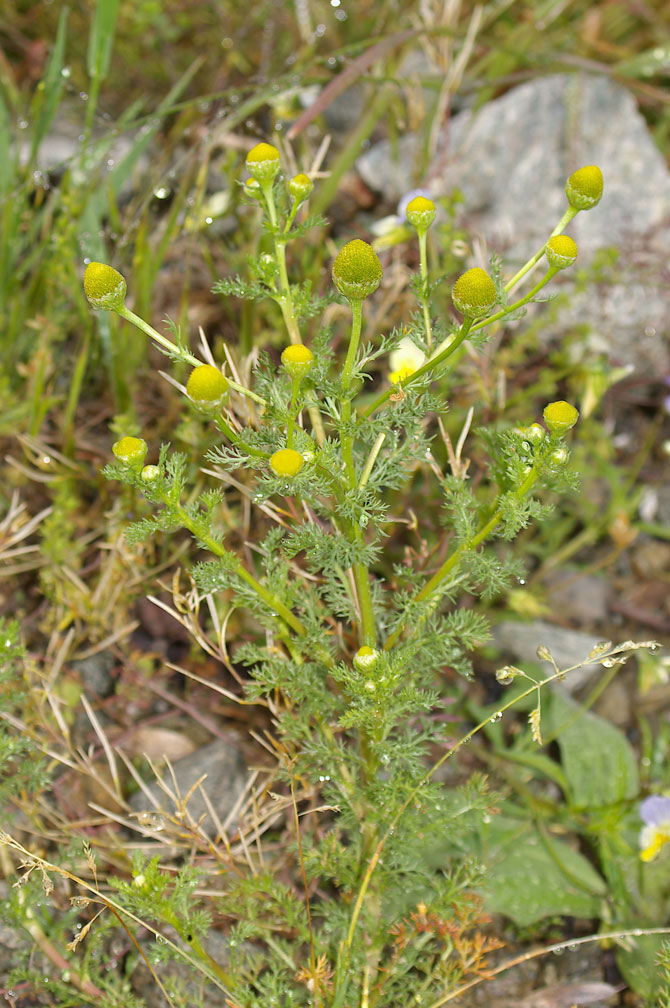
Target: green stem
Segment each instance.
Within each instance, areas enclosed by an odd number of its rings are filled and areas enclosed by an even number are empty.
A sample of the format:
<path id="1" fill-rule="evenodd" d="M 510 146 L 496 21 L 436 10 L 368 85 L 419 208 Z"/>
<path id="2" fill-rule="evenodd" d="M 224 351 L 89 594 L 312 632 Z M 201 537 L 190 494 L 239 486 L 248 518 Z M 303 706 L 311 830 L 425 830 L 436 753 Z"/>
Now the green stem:
<path id="1" fill-rule="evenodd" d="M 279 294 L 277 299 L 291 343 L 295 345 L 302 343 L 287 271 L 286 258 L 286 244 L 279 235 L 277 211 L 275 204 L 272 183 L 262 187 L 268 213 L 268 217 L 272 229 L 275 258 L 279 274 Z M 309 407 L 308 412 L 314 434 L 318 445 L 322 445 L 325 437 L 321 416 L 317 407 Z M 286 224 L 285 232 L 289 229 L 294 213 Z"/>
<path id="2" fill-rule="evenodd" d="M 432 346 L 432 325 L 430 315 L 430 308 L 428 294 L 427 242 L 427 230 L 423 230 L 418 232 L 420 255 L 420 273 L 422 284 L 421 303 L 423 312 L 427 346 L 429 353 Z"/>
<path id="3" fill-rule="evenodd" d="M 362 301 L 353 299 L 350 303 L 352 312 L 352 321 L 349 345 L 341 378 L 343 398 L 340 435 L 341 451 L 350 488 L 355 486 L 356 480 L 353 456 L 353 437 L 343 429 L 349 424 L 351 417 L 351 400 L 350 396 L 351 376 L 355 362 L 359 345 L 362 325 Z"/>
<path id="4" fill-rule="evenodd" d="M 414 601 L 420 603 L 435 595 L 434 604 L 440 599 L 437 590 L 451 572 L 458 566 L 465 555 L 478 547 L 495 529 L 502 519 L 504 510 L 498 506 L 491 516 L 470 539 L 463 543 L 449 556 L 416 596 Z M 522 500 L 533 486 L 538 478 L 538 469 L 534 466 L 519 487 L 515 495 L 518 501 Z M 384 645 L 384 650 L 390 650 L 401 635 L 405 627 L 401 623 L 396 630 L 388 637 Z M 427 617 L 427 612 L 424 616 L 414 622 L 413 627 L 414 633 Z"/>
<path id="5" fill-rule="evenodd" d="M 300 376 L 296 376 L 292 378 L 292 386 L 291 401 L 289 409 L 289 414 L 287 422 L 287 448 L 292 449 L 293 447 L 295 422 L 298 411 L 297 406 L 297 401 L 301 380 Z"/>
<path id="6" fill-rule="evenodd" d="M 195 367 L 201 366 L 203 362 L 161 334 L 139 316 L 124 305 L 116 310 L 117 314 L 122 318 L 130 322 L 156 342 L 160 346 L 168 352 L 170 356 L 178 360 L 191 364 Z M 241 395 L 254 401 L 261 405 L 266 406 L 266 400 L 260 396 L 240 385 L 231 379 L 227 377 L 228 385 Z"/>
<path id="7" fill-rule="evenodd" d="M 498 320 L 522 307 L 532 299 L 556 274 L 559 270 L 555 267 L 550 267 L 544 275 L 527 294 L 512 304 L 509 304 L 494 315 L 490 316 L 473 326 L 473 331 L 478 330 Z"/>
<path id="8" fill-rule="evenodd" d="M 505 285 L 505 291 L 509 292 L 543 256 L 545 252 L 546 242 L 517 272 Z M 549 238 L 553 237 L 561 233 L 565 227 L 576 215 L 579 211 L 569 206 L 559 222 L 551 233 Z"/>
<path id="9" fill-rule="evenodd" d="M 233 976 L 224 969 L 210 954 L 195 935 L 187 932 L 179 918 L 174 914 L 167 912 L 162 915 L 166 923 L 174 928 L 180 936 L 184 943 L 188 945 L 196 957 L 208 967 L 211 972 L 215 974 L 222 983 L 232 990 L 236 988 L 237 984 Z"/>
<path id="10" fill-rule="evenodd" d="M 199 542 L 215 555 L 228 560 L 233 556 L 235 563 L 234 571 L 256 594 L 267 606 L 273 614 L 282 619 L 287 626 L 300 636 L 304 636 L 307 632 L 304 625 L 278 597 L 271 592 L 247 571 L 240 560 L 214 539 L 197 528 L 197 523 L 192 519 L 182 505 L 166 500 L 166 505 L 172 507 L 177 513 L 183 526 L 188 529 Z"/>
<path id="11" fill-rule="evenodd" d="M 468 335 L 473 325 L 473 319 L 466 317 L 463 322 L 457 335 L 450 342 L 441 344 L 434 355 L 416 371 L 402 381 L 402 387 L 405 388 L 442 364 L 459 348 Z M 362 412 L 362 416 L 367 418 L 388 400 L 394 388 L 390 387 L 382 393 Z"/>
<path id="12" fill-rule="evenodd" d="M 340 444 L 349 488 L 353 490 L 356 485 L 356 478 L 353 449 L 354 439 L 345 429 L 351 421 L 351 401 L 350 397 L 351 379 L 355 364 L 359 345 L 362 326 L 362 300 L 351 300 L 352 320 L 350 340 L 341 379 L 343 399 L 341 415 Z M 375 643 L 375 622 L 369 580 L 369 571 L 363 563 L 353 563 L 352 568 L 358 601 L 361 625 L 360 630 L 361 643 L 371 646 Z M 364 546 L 364 538 L 362 530 L 352 522 L 347 522 L 349 539 L 355 543 Z"/>
<path id="13" fill-rule="evenodd" d="M 216 422 L 219 429 L 235 446 L 249 455 L 265 459 L 270 459 L 270 454 L 250 445 L 241 439 L 234 430 L 221 415 L 217 418 Z"/>

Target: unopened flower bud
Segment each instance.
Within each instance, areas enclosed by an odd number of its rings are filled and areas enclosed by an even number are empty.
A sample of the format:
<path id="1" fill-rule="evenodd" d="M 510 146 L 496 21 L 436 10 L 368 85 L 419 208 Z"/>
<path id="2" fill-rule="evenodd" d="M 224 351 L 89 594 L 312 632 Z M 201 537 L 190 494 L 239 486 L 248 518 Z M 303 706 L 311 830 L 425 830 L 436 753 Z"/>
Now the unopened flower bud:
<path id="1" fill-rule="evenodd" d="M 436 214 L 436 208 L 433 201 L 420 195 L 415 197 L 408 203 L 405 213 L 407 219 L 419 233 L 423 233 L 428 230 L 435 218 Z"/>
<path id="2" fill-rule="evenodd" d="M 304 466 L 304 459 L 302 455 L 293 449 L 286 448 L 279 450 L 272 455 L 270 459 L 270 466 L 276 476 L 285 477 L 293 477 L 297 475 Z"/>
<path id="3" fill-rule="evenodd" d="M 86 267 L 83 281 L 85 293 L 88 300 L 93 307 L 106 310 L 118 310 L 124 307 L 127 286 L 124 277 L 114 268 L 105 264 L 91 261 Z"/>
<path id="4" fill-rule="evenodd" d="M 578 250 L 576 242 L 570 237 L 566 235 L 556 235 L 547 242 L 545 248 L 545 253 L 548 261 L 551 266 L 556 269 L 565 269 L 574 263 L 577 257 Z"/>
<path id="5" fill-rule="evenodd" d="M 567 402 L 562 400 L 548 404 L 545 408 L 543 412 L 544 419 L 551 433 L 560 436 L 564 434 L 574 426 L 578 420 L 579 414 L 576 408 Z"/>
<path id="6" fill-rule="evenodd" d="M 310 368 L 314 358 L 312 353 L 307 347 L 302 344 L 291 344 L 284 349 L 281 356 L 281 360 L 284 367 L 288 373 L 293 378 L 302 378 Z"/>
<path id="7" fill-rule="evenodd" d="M 381 264 L 373 248 L 367 243 L 358 238 L 347 243 L 339 252 L 333 264 L 332 271 L 333 280 L 339 292 L 350 301 L 361 301 L 370 295 L 379 287 L 383 274 Z"/>
<path id="8" fill-rule="evenodd" d="M 465 316 L 475 318 L 485 315 L 496 304 L 498 297 L 492 278 L 481 268 L 477 267 L 468 270 L 457 279 L 452 289 L 452 300 L 456 308 Z"/>
<path id="9" fill-rule="evenodd" d="M 538 423 L 532 423 L 529 427 L 525 428 L 524 435 L 533 444 L 538 445 L 542 443 L 546 436 L 546 433 L 543 427 Z"/>
<path id="10" fill-rule="evenodd" d="M 265 142 L 257 144 L 247 155 L 246 160 L 247 170 L 261 185 L 271 183 L 280 169 L 280 154 L 277 148 Z"/>
<path id="11" fill-rule="evenodd" d="M 146 443 L 143 439 L 130 436 L 123 437 L 112 446 L 112 451 L 117 460 L 139 471 L 142 467 L 148 449 Z"/>
<path id="12" fill-rule="evenodd" d="M 290 179 L 288 183 L 288 191 L 295 203 L 300 204 L 307 200 L 313 189 L 313 182 L 305 173 L 299 173 Z"/>
<path id="13" fill-rule="evenodd" d="M 569 453 L 565 447 L 559 447 L 552 450 L 549 455 L 550 462 L 557 466 L 564 466 L 568 461 L 569 457 Z"/>
<path id="14" fill-rule="evenodd" d="M 353 659 L 353 665 L 359 671 L 369 672 L 377 665 L 380 655 L 379 651 L 369 646 L 365 645 L 358 649 Z"/>
<path id="15" fill-rule="evenodd" d="M 152 483 L 159 479 L 161 475 L 161 471 L 159 467 L 155 465 L 145 465 L 141 471 L 141 479 L 147 483 Z"/>
<path id="16" fill-rule="evenodd" d="M 579 169 L 570 175 L 566 184 L 566 195 L 571 206 L 578 210 L 587 210 L 596 206 L 601 198 L 603 190 L 603 177 L 601 169 L 597 166 L 591 165 Z"/>
<path id="17" fill-rule="evenodd" d="M 245 195 L 250 198 L 259 199 L 261 195 L 261 190 L 260 183 L 254 178 L 249 178 L 243 184 L 243 190 Z"/>
<path id="18" fill-rule="evenodd" d="M 186 387 L 187 394 L 194 404 L 200 408 L 208 410 L 218 408 L 225 402 L 228 396 L 229 384 L 225 376 L 215 366 L 204 364 L 196 367 L 189 376 Z"/>

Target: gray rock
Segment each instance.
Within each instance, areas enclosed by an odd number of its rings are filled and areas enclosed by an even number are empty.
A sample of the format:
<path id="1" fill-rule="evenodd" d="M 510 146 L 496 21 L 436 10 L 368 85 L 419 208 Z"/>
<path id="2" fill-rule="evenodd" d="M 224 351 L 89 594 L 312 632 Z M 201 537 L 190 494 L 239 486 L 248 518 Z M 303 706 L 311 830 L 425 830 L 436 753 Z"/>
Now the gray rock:
<path id="1" fill-rule="evenodd" d="M 610 583 L 607 578 L 603 578 L 596 575 L 585 575 L 572 568 L 565 568 L 553 572 L 545 578 L 545 583 L 548 603 L 553 614 L 559 614 L 563 620 L 590 627 L 605 623 L 608 615 L 608 605 L 611 593 Z"/>
<path id="2" fill-rule="evenodd" d="M 103 651 L 83 659 L 73 661 L 72 666 L 79 674 L 83 686 L 87 692 L 93 692 L 102 697 L 108 696 L 112 691 L 114 683 L 112 673 L 115 663 L 114 655 L 108 651 Z"/>
<path id="3" fill-rule="evenodd" d="M 598 640 L 591 634 L 559 627 L 544 621 L 538 620 L 527 623 L 510 620 L 503 620 L 493 628 L 493 638 L 498 647 L 504 652 L 513 656 L 513 660 L 518 663 L 531 662 L 538 663 L 537 649 L 541 644 L 549 650 L 560 669 L 569 668 L 584 661 Z M 576 692 L 590 681 L 601 669 L 601 665 L 594 663 L 585 665 L 569 673 L 562 682 L 562 687 L 570 693 Z M 553 674 L 553 669 L 549 663 L 542 662 L 547 675 Z"/>
<path id="4" fill-rule="evenodd" d="M 185 797 L 200 778 L 207 775 L 202 785 L 220 821 L 224 823 L 245 789 L 247 772 L 243 758 L 235 737 L 231 735 L 225 739 L 218 739 L 174 763 L 173 768 L 181 797 Z M 134 811 L 154 814 L 161 811 L 171 815 L 175 811 L 170 800 L 157 782 L 149 785 L 149 790 L 156 804 L 152 804 L 143 791 L 137 792 L 129 801 Z M 196 822 L 204 815 L 203 828 L 210 837 L 216 836 L 217 828 L 210 815 L 199 788 L 189 798 L 187 808 L 189 813 Z M 170 791 L 175 792 L 171 773 L 167 770 L 163 775 L 162 780 Z"/>
<path id="5" fill-rule="evenodd" d="M 634 365 L 641 373 L 655 376 L 670 369 L 668 301 L 660 286 L 670 255 L 670 174 L 629 91 L 605 77 L 577 74 L 551 76 L 519 86 L 476 112 L 466 111 L 454 116 L 440 138 L 439 149 L 428 180 L 412 177 L 420 138 L 408 135 L 396 145 L 396 158 L 388 141 L 375 145 L 360 157 L 356 166 L 367 184 L 393 201 L 414 185 L 427 182 L 435 196 L 458 189 L 465 195 L 458 223 L 485 237 L 489 246 L 504 254 L 506 272 L 511 273 L 545 241 L 567 207 L 564 191 L 567 176 L 581 165 L 600 164 L 605 178 L 604 196 L 596 209 L 579 214 L 567 229 L 579 244 L 579 265 L 588 266 L 599 249 L 618 248 L 620 262 L 603 266 L 597 293 L 590 284 L 585 291 L 573 289 L 574 270 L 561 275 L 549 290 L 570 293 L 570 302 L 553 325 L 554 335 L 572 326 L 584 326 L 592 331 L 588 349 L 606 353 L 613 362 Z"/>

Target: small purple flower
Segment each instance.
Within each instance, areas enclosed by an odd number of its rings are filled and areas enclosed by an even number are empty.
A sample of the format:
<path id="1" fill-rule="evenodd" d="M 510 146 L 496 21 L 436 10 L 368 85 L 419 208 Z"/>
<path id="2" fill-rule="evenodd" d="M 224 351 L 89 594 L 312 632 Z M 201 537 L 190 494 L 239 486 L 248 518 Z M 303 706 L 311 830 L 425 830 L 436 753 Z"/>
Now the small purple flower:
<path id="1" fill-rule="evenodd" d="M 640 856 L 643 861 L 647 862 L 653 860 L 665 844 L 670 842 L 670 797 L 654 795 L 649 797 L 642 802 L 639 809 L 640 816 L 645 825 L 641 831 L 639 840 L 641 851 Z"/>

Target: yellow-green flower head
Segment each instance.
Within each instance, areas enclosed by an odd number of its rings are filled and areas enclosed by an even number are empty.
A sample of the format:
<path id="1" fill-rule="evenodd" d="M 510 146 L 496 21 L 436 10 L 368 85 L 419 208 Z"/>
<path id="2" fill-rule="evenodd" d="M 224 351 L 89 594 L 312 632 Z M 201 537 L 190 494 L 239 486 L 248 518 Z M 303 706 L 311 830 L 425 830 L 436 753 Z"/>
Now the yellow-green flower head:
<path id="1" fill-rule="evenodd" d="M 545 253 L 550 266 L 556 269 L 564 269 L 572 265 L 577 258 L 578 250 L 576 242 L 570 237 L 566 235 L 556 235 L 547 242 L 545 248 Z"/>
<path id="2" fill-rule="evenodd" d="M 436 208 L 433 201 L 420 195 L 415 197 L 408 203 L 405 213 L 407 219 L 415 228 L 420 233 L 425 232 L 434 221 L 436 214 Z"/>
<path id="3" fill-rule="evenodd" d="M 452 289 L 452 300 L 456 308 L 464 315 L 472 318 L 476 318 L 484 315 L 496 304 L 498 297 L 492 278 L 481 268 L 477 267 L 468 270 L 457 279 Z"/>
<path id="4" fill-rule="evenodd" d="M 302 378 L 310 368 L 314 358 L 311 350 L 302 344 L 291 344 L 284 349 L 281 356 L 282 363 L 287 372 L 294 378 Z"/>
<path id="5" fill-rule="evenodd" d="M 369 672 L 377 665 L 380 655 L 379 651 L 369 646 L 363 645 L 356 653 L 353 659 L 353 665 L 358 671 L 365 672 Z"/>
<path id="6" fill-rule="evenodd" d="M 147 451 L 147 444 L 143 439 L 130 436 L 124 436 L 112 446 L 112 451 L 117 460 L 139 471 L 143 464 Z"/>
<path id="7" fill-rule="evenodd" d="M 86 267 L 84 275 L 84 288 L 87 299 L 93 307 L 108 310 L 118 310 L 123 308 L 127 289 L 126 282 L 122 274 L 112 267 L 103 263 L 91 262 Z"/>
<path id="8" fill-rule="evenodd" d="M 279 450 L 272 455 L 270 459 L 270 466 L 276 476 L 285 477 L 293 477 L 297 475 L 304 466 L 304 459 L 302 455 L 293 449 L 286 448 Z"/>
<path id="9" fill-rule="evenodd" d="M 373 248 L 367 243 L 358 238 L 347 243 L 339 252 L 333 264 L 332 271 L 333 280 L 339 292 L 350 301 L 361 301 L 376 291 L 381 281 L 383 273 L 380 261 Z"/>
<path id="10" fill-rule="evenodd" d="M 187 381 L 186 390 L 189 397 L 198 406 L 217 407 L 225 401 L 228 395 L 229 383 L 225 376 L 215 366 L 205 364 L 197 367 L 192 371 Z"/>
<path id="11" fill-rule="evenodd" d="M 394 384 L 401 382 L 417 371 L 425 362 L 426 358 L 424 353 L 414 343 L 409 337 L 405 336 L 400 341 L 397 347 L 389 356 L 389 363 L 390 367 L 389 380 Z"/>
<path id="12" fill-rule="evenodd" d="M 257 145 L 247 154 L 246 163 L 247 170 L 260 184 L 269 183 L 274 179 L 280 168 L 280 153 L 275 146 L 262 142 Z"/>
<path id="13" fill-rule="evenodd" d="M 603 177 L 601 169 L 597 166 L 591 165 L 579 169 L 570 175 L 566 184 L 566 195 L 571 206 L 578 210 L 587 210 L 596 206 L 600 201 L 603 190 Z"/>
<path id="14" fill-rule="evenodd" d="M 575 425 L 579 417 L 578 410 L 568 402 L 560 400 L 551 403 L 546 406 L 543 412 L 544 419 L 551 433 L 559 436 L 565 433 Z"/>
<path id="15" fill-rule="evenodd" d="M 299 204 L 305 201 L 310 195 L 313 189 L 313 182 L 305 173 L 299 173 L 290 179 L 288 183 L 288 191 L 295 203 Z"/>

